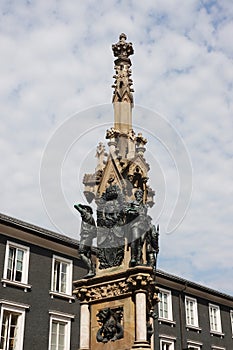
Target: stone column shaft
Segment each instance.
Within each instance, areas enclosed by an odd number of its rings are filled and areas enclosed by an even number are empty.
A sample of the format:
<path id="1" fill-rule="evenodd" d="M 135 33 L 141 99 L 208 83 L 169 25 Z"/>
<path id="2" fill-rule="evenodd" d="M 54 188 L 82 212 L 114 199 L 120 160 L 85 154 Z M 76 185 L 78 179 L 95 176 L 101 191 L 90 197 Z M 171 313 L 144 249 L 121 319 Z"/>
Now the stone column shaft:
<path id="1" fill-rule="evenodd" d="M 115 102 L 113 103 L 114 107 L 114 128 L 118 130 L 123 133 L 127 133 L 126 134 L 132 129 L 132 106 L 131 102 Z"/>
<path id="2" fill-rule="evenodd" d="M 147 339 L 146 317 L 146 296 L 145 292 L 137 292 L 135 296 L 136 302 L 136 341 L 146 341 Z"/>
<path id="3" fill-rule="evenodd" d="M 89 306 L 87 303 L 83 303 L 82 305 L 81 303 L 80 318 L 80 350 L 89 350 L 90 348 L 90 315 Z"/>
<path id="4" fill-rule="evenodd" d="M 136 314 L 135 325 L 136 329 L 135 340 L 134 344 L 132 347 L 133 350 L 136 350 L 151 349 L 149 342 L 147 340 L 147 335 L 146 304 L 146 291 L 141 290 L 137 290 L 135 295 L 136 309 Z"/>

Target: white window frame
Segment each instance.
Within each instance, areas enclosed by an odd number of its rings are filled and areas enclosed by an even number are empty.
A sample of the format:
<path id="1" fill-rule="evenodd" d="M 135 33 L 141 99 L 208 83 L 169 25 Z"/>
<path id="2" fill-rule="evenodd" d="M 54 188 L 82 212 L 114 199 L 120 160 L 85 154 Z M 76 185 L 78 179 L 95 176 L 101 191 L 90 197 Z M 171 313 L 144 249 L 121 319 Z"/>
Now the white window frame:
<path id="1" fill-rule="evenodd" d="M 199 328 L 198 316 L 197 301 L 197 299 L 191 297 L 185 296 L 185 304 L 186 322 L 186 326 L 193 327 Z M 187 303 L 191 302 L 193 303 L 193 323 L 190 322 L 191 317 L 190 312 L 190 306 L 189 309 Z"/>
<path id="2" fill-rule="evenodd" d="M 160 350 L 164 350 L 163 347 L 164 345 L 168 345 L 169 347 L 169 349 L 167 350 L 175 350 L 175 343 L 173 339 L 162 337 L 160 340 Z"/>
<path id="3" fill-rule="evenodd" d="M 1 331 L 2 333 L 2 328 L 3 318 L 4 312 L 7 311 L 18 315 L 17 338 L 15 350 L 23 350 L 24 336 L 25 321 L 25 317 L 26 309 L 29 309 L 30 306 L 25 304 L 18 303 L 5 300 L 0 300 L 1 307 L 0 322 L 0 337 L 2 336 Z"/>
<path id="4" fill-rule="evenodd" d="M 187 348 L 191 350 L 201 350 L 202 348 L 203 343 L 198 342 L 190 340 L 188 340 L 187 343 Z"/>
<path id="5" fill-rule="evenodd" d="M 50 293 L 53 298 L 54 295 L 68 297 L 71 301 L 72 297 L 72 285 L 73 265 L 73 261 L 56 255 L 53 255 L 52 264 L 52 268 L 51 285 L 51 289 Z M 55 268 L 55 264 L 56 262 L 63 263 L 67 265 L 67 272 L 66 287 L 66 291 L 64 292 L 54 290 L 54 278 L 55 272 L 54 274 Z"/>
<path id="6" fill-rule="evenodd" d="M 62 313 L 62 312 L 53 311 L 49 311 L 50 317 L 49 336 L 49 346 L 48 350 L 51 350 L 52 332 L 52 326 L 53 322 L 61 323 L 65 325 L 65 335 L 64 350 L 70 350 L 71 332 L 71 320 L 74 319 L 75 316 L 71 314 Z"/>
<path id="7" fill-rule="evenodd" d="M 6 285 L 12 285 L 24 288 L 25 292 L 32 287 L 28 283 L 29 262 L 30 252 L 30 248 L 27 246 L 22 245 L 11 241 L 7 241 L 5 252 L 4 268 L 3 273 L 3 277 L 0 282 L 2 282 L 4 287 L 6 287 Z M 8 265 L 9 256 L 10 248 L 22 250 L 24 252 L 23 256 L 22 269 L 22 276 L 21 281 L 17 281 L 15 278 L 9 279 L 7 275 Z M 14 269 L 16 268 L 14 265 Z"/>
<path id="8" fill-rule="evenodd" d="M 209 314 L 210 328 L 210 332 L 213 333 L 217 333 L 222 334 L 222 330 L 221 319 L 220 307 L 218 305 L 210 304 L 209 305 Z M 212 319 L 212 309 L 215 309 L 216 311 L 216 327 L 211 325 L 213 320 Z"/>
<path id="9" fill-rule="evenodd" d="M 158 306 L 159 320 L 172 321 L 173 321 L 172 303 L 172 295 L 170 290 L 160 289 L 159 294 L 160 302 L 159 301 Z M 160 303 L 165 303 L 164 302 L 163 297 L 161 299 L 161 294 L 167 294 L 167 317 L 164 317 L 164 315 L 161 315 L 160 308 Z"/>

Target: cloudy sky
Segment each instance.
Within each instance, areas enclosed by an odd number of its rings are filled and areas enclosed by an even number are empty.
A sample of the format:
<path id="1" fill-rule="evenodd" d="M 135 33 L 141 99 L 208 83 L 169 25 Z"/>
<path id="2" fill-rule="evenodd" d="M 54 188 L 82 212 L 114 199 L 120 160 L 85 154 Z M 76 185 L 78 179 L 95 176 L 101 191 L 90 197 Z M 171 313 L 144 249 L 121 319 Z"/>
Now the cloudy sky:
<path id="1" fill-rule="evenodd" d="M 1 183 L 0 212 L 31 223 L 76 237 L 80 223 L 78 215 L 71 208 L 75 201 L 83 201 L 81 180 L 84 173 L 95 170 L 95 148 L 99 140 L 103 142 L 107 122 L 111 125 L 113 121 L 111 102 L 114 69 L 111 43 L 117 43 L 120 32 L 125 32 L 134 46 L 135 53 L 132 57 L 135 107 L 135 122 L 148 139 L 147 156 L 151 164 L 150 181 L 156 192 L 156 204 L 150 213 L 161 226 L 159 268 L 233 295 L 233 261 L 232 257 L 233 239 L 233 188 L 232 184 L 233 128 L 232 121 L 233 83 L 233 8 L 231 0 L 208 0 L 82 1 L 33 1 L 1 0 L 0 39 L 1 55 L 0 74 L 1 78 L 0 91 L 1 106 L 0 145 L 2 160 L 0 176 Z M 179 181 L 182 176 L 181 187 L 188 183 L 186 196 L 183 201 L 183 213 L 193 191 L 186 216 L 178 213 L 179 218 L 184 217 L 178 228 L 168 235 L 167 226 L 179 194 Z M 54 198 L 55 183 L 59 183 L 63 197 Z M 192 183 L 184 180 L 192 163 Z M 180 156 L 184 150 L 188 152 L 191 161 L 184 159 Z M 46 164 L 53 164 L 48 173 Z M 59 219 L 70 224 L 62 226 Z M 178 138 L 183 145 L 179 149 Z M 41 167 L 44 172 L 40 178 Z M 44 192 L 48 196 L 42 199 Z"/>

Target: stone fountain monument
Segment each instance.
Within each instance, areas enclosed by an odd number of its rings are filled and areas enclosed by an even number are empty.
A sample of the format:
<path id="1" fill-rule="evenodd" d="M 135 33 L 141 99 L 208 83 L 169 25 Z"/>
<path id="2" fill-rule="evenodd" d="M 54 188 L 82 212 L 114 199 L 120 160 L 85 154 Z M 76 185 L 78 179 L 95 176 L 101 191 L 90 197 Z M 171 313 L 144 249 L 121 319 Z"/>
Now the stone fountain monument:
<path id="1" fill-rule="evenodd" d="M 88 204 L 78 204 L 74 206 L 79 212 L 82 218 L 80 237 L 79 254 L 87 269 L 87 274 L 83 279 L 74 281 L 74 293 L 81 303 L 80 314 L 80 350 L 109 350 L 154 349 L 151 339 L 153 332 L 154 305 L 158 302 L 158 289 L 155 283 L 157 254 L 159 250 L 158 245 L 159 226 L 153 224 L 152 219 L 148 214 L 148 208 L 153 206 L 154 191 L 148 185 L 149 166 L 144 157 L 146 140 L 141 133 L 136 134 L 132 127 L 133 92 L 131 74 L 131 61 L 129 57 L 134 53 L 132 43 L 126 41 L 126 35 L 121 33 L 118 43 L 111 46 L 115 57 L 115 70 L 113 91 L 114 126 L 105 132 L 108 143 L 108 151 L 103 144 L 99 143 L 96 154 L 97 160 L 97 165 L 93 174 L 85 174 L 83 179 L 85 196 Z M 97 241 L 96 256 L 93 256 L 92 242 L 95 237 Z M 97 209 L 95 222 L 91 205 L 94 201 Z"/>

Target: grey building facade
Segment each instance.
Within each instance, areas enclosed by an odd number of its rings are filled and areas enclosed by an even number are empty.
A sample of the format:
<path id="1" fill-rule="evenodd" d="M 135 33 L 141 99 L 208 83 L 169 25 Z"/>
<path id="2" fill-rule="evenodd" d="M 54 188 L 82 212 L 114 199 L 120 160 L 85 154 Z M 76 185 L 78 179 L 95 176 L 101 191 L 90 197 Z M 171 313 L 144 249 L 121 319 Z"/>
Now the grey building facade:
<path id="1" fill-rule="evenodd" d="M 157 280 L 157 284 L 160 290 L 160 301 L 157 308 L 157 313 L 158 317 L 155 322 L 155 349 L 168 350 L 184 349 L 201 350 L 229 350 L 233 349 L 233 297 L 190 281 L 169 274 L 162 271 L 158 271 Z"/>
<path id="2" fill-rule="evenodd" d="M 3 215 L 0 215 L 0 222 L 0 300 L 1 314 L 0 318 L 1 332 L 1 338 L 0 349 L 8 350 L 67 349 L 77 350 L 79 339 L 79 303 L 72 295 L 72 280 L 79 278 L 86 273 L 78 257 L 78 242 L 69 238 Z"/>
<path id="3" fill-rule="evenodd" d="M 72 281 L 80 279 L 86 272 L 78 255 L 78 241 L 64 236 L 4 215 L 0 215 L 0 327 L 1 335 L 0 350 L 43 350 L 79 350 L 79 313 L 80 309 L 79 303 L 72 294 Z M 233 297 L 159 270 L 157 270 L 157 284 L 160 290 L 160 301 L 155 311 L 157 316 L 154 322 L 154 333 L 151 339 L 151 348 L 155 350 L 182 350 L 186 349 L 199 350 L 233 350 Z"/>

